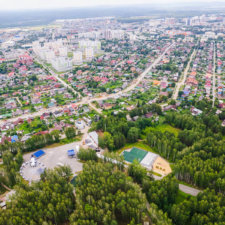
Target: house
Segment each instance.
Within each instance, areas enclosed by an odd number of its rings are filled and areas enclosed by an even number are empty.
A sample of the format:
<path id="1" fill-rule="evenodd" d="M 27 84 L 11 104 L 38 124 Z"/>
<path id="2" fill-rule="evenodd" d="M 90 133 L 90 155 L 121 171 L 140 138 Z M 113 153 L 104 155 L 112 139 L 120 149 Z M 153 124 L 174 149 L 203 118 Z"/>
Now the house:
<path id="1" fill-rule="evenodd" d="M 176 105 L 167 105 L 169 106 L 165 106 L 163 109 L 163 111 L 174 110 L 176 110 Z"/>
<path id="2" fill-rule="evenodd" d="M 108 110 L 111 109 L 114 105 L 109 103 L 105 103 L 101 106 L 104 110 Z"/>
<path id="3" fill-rule="evenodd" d="M 78 119 L 75 123 L 76 128 L 80 130 L 83 130 L 85 127 L 85 122 L 84 121 L 79 119 L 79 121 Z"/>
<path id="4" fill-rule="evenodd" d="M 146 118 L 150 118 L 153 117 L 153 113 L 151 112 L 150 112 L 146 114 L 145 115 Z"/>
<path id="5" fill-rule="evenodd" d="M 198 81 L 196 79 L 189 77 L 186 82 L 186 83 L 190 85 L 195 85 L 193 86 L 198 85 Z"/>
<path id="6" fill-rule="evenodd" d="M 63 114 L 63 112 L 61 111 L 56 111 L 53 113 L 56 118 L 62 116 Z"/>
<path id="7" fill-rule="evenodd" d="M 190 110 L 193 116 L 197 116 L 202 114 L 202 110 L 200 110 L 194 107 L 191 107 L 191 110 Z"/>
<path id="8" fill-rule="evenodd" d="M 157 80 L 153 80 L 153 85 L 155 86 L 159 86 L 160 85 L 160 81 Z"/>
<path id="9" fill-rule="evenodd" d="M 88 133 L 87 138 L 85 140 L 85 144 L 90 148 L 94 149 L 98 148 L 98 135 L 96 131 L 95 131 Z"/>
<path id="10" fill-rule="evenodd" d="M 30 137 L 31 139 L 31 136 L 27 135 L 26 135 L 22 137 L 21 140 L 23 142 L 27 141 Z"/>
<path id="11" fill-rule="evenodd" d="M 133 110 L 135 107 L 134 105 L 130 105 L 132 106 L 128 106 L 126 109 L 129 111 Z"/>
<path id="12" fill-rule="evenodd" d="M 133 121 L 137 121 L 139 117 L 140 116 L 134 116 L 133 119 Z"/>
<path id="13" fill-rule="evenodd" d="M 132 120 L 129 114 L 127 114 L 126 117 L 127 121 L 132 121 Z"/>
<path id="14" fill-rule="evenodd" d="M 224 119 L 221 125 L 221 126 L 225 127 L 225 121 Z"/>
<path id="15" fill-rule="evenodd" d="M 221 107 L 222 109 L 225 108 L 225 103 L 221 103 L 218 105 L 220 109 Z"/>
<path id="16" fill-rule="evenodd" d="M 87 124 L 89 127 L 91 125 L 92 121 L 90 118 L 84 117 L 83 118 L 84 120 Z"/>

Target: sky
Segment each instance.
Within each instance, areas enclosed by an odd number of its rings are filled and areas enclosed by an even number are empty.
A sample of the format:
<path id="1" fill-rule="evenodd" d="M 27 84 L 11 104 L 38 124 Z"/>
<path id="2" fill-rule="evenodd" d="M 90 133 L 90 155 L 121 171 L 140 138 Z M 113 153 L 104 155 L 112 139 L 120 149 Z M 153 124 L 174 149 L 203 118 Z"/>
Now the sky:
<path id="1" fill-rule="evenodd" d="M 120 5 L 144 4 L 155 3 L 157 2 L 158 4 L 171 3 L 193 2 L 193 5 L 195 1 L 200 2 L 214 2 L 212 1 L 221 2 L 225 2 L 225 0 L 156 0 L 103 0 L 0 0 L 0 10 L 17 10 L 38 9 L 53 9 L 58 8 L 79 7 L 89 7 L 103 5 L 103 6 Z"/>

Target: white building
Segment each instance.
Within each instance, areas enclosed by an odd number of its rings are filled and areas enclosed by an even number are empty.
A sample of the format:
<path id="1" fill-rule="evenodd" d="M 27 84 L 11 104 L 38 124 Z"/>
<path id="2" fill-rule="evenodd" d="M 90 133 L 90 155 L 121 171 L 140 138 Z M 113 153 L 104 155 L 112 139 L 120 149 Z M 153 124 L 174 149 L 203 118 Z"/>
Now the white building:
<path id="1" fill-rule="evenodd" d="M 83 63 L 83 55 L 81 51 L 75 51 L 77 52 L 73 52 L 73 64 L 75 65 L 79 65 Z"/>
<path id="2" fill-rule="evenodd" d="M 87 48 L 92 48 L 96 54 L 97 53 L 101 50 L 101 42 L 99 41 L 81 40 L 83 41 L 79 41 L 79 48 L 83 50 Z"/>
<path id="3" fill-rule="evenodd" d="M 215 39 L 216 37 L 216 36 L 215 32 L 205 32 L 205 36 L 208 38 L 210 38 Z"/>
<path id="4" fill-rule="evenodd" d="M 55 53 L 52 51 L 46 51 L 44 52 L 45 56 L 45 59 L 48 61 L 50 61 L 54 59 L 55 57 Z"/>
<path id="5" fill-rule="evenodd" d="M 13 47 L 15 45 L 15 41 L 11 40 L 9 40 L 7 41 L 2 43 L 1 46 L 2 49 L 7 49 L 9 47 Z"/>
<path id="6" fill-rule="evenodd" d="M 67 47 L 60 47 L 58 48 L 59 56 L 63 57 L 67 57 L 68 55 L 68 51 Z"/>
<path id="7" fill-rule="evenodd" d="M 112 29 L 111 34 L 112 39 L 120 39 L 118 40 L 124 39 L 124 31 L 122 30 L 113 30 Z"/>
<path id="8" fill-rule="evenodd" d="M 88 133 L 87 138 L 85 140 L 85 144 L 90 148 L 94 149 L 98 148 L 98 135 L 96 131 L 95 131 Z"/>
<path id="9" fill-rule="evenodd" d="M 87 47 L 89 48 L 85 48 L 84 55 L 86 60 L 92 60 L 94 56 L 94 51 L 92 47 Z"/>
<path id="10" fill-rule="evenodd" d="M 54 58 L 51 62 L 51 63 L 54 69 L 58 71 L 58 72 L 62 72 L 70 70 L 73 68 L 72 61 L 73 60 L 65 57 L 58 57 Z"/>

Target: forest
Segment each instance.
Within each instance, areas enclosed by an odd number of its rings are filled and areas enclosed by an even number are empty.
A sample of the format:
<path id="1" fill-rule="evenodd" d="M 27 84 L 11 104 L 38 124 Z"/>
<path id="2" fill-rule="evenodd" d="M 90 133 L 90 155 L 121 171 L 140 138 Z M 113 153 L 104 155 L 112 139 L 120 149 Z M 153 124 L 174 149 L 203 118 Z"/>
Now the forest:
<path id="1" fill-rule="evenodd" d="M 225 224 L 225 172 L 224 168 L 225 158 L 224 128 L 221 124 L 224 112 L 216 116 L 215 111 L 205 107 L 201 116 L 194 116 L 187 110 L 180 112 L 172 111 L 162 112 L 157 105 L 140 105 L 129 113 L 132 119 L 138 115 L 138 119 L 128 121 L 126 113 L 119 113 L 115 115 L 102 116 L 98 122 L 94 123 L 92 129 L 100 132 L 99 143 L 101 147 L 109 150 L 102 159 L 98 158 L 94 150 L 86 149 L 81 149 L 77 157 L 84 163 L 83 170 L 75 179 L 75 187 L 69 182 L 73 177 L 69 167 L 59 167 L 52 170 L 47 170 L 41 177 L 41 181 L 30 186 L 22 181 L 17 172 L 23 162 L 22 153 L 33 149 L 32 145 L 43 145 L 46 141 L 57 142 L 58 135 L 53 133 L 50 136 L 35 138 L 24 145 L 13 145 L 7 142 L 1 146 L 3 158 L 3 166 L 6 172 L 4 177 L 0 177 L 2 183 L 7 176 L 9 185 L 17 191 L 7 206 L 7 210 L 0 210 L 0 224 L 62 224 L 66 223 L 75 225 L 92 224 L 108 225 L 141 224 L 147 221 L 156 225 L 200 225 Z M 135 161 L 127 166 L 117 151 L 127 144 L 131 145 L 139 142 L 144 143 L 154 152 L 171 162 L 173 172 L 160 180 L 154 180 L 152 174 Z M 196 196 L 185 195 L 182 197 L 178 184 L 182 182 L 202 191 Z M 146 118 L 142 115 L 151 112 L 154 116 L 150 118 Z M 206 103 L 199 103 L 199 108 Z M 154 120 L 157 115 L 159 120 Z M 67 131 L 68 135 L 73 132 Z"/>
<path id="2" fill-rule="evenodd" d="M 221 124 L 224 117 L 224 111 L 220 114 L 216 116 L 215 109 L 208 108 L 209 103 L 204 100 L 193 104 L 203 111 L 202 115 L 197 117 L 192 115 L 187 111 L 179 112 L 170 111 L 166 113 L 158 112 L 146 105 L 137 107 L 129 113 L 131 117 L 140 116 L 136 121 L 127 121 L 125 116 L 122 113 L 117 116 L 110 116 L 101 119 L 97 125 L 97 128 L 105 132 L 101 140 L 109 150 L 114 151 L 127 143 L 139 141 L 143 141 L 151 147 L 153 151 L 173 163 L 173 172 L 171 176 L 175 177 L 179 183 L 179 181 L 185 182 L 204 191 L 195 198 L 191 198 L 177 204 L 174 199 L 167 199 L 168 192 L 164 197 L 160 192 L 163 197 L 163 203 L 149 195 L 146 191 L 143 185 L 147 185 L 147 189 L 153 190 L 152 186 L 156 185 L 158 181 L 153 182 L 151 185 L 145 181 L 142 183 L 136 178 L 138 183 L 142 186 L 145 191 L 147 199 L 155 204 L 161 209 L 168 213 L 174 224 L 225 224 L 225 219 L 222 215 L 224 212 L 225 174 L 224 166 L 225 162 L 225 140 L 224 142 L 225 129 Z M 162 131 L 153 128 L 161 127 L 160 124 L 142 116 L 148 112 L 155 113 L 162 116 L 163 120 L 162 124 L 167 124 L 180 130 L 177 135 L 169 131 Z M 214 217 L 211 213 L 214 204 L 219 213 L 213 212 L 219 216 Z M 152 127 L 152 129 L 146 131 L 145 127 Z M 117 141 L 121 145 L 116 145 Z M 176 194 L 173 189 L 172 193 Z"/>

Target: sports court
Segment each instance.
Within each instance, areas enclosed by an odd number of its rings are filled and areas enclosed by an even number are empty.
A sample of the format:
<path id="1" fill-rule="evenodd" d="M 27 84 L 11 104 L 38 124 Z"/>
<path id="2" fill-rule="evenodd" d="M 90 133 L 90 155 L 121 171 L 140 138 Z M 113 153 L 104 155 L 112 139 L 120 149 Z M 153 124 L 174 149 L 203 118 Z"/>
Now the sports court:
<path id="1" fill-rule="evenodd" d="M 131 163 L 135 160 L 138 160 L 138 162 L 141 162 L 147 154 L 148 152 L 135 147 L 134 147 L 129 151 L 125 151 L 123 152 L 124 160 Z"/>

